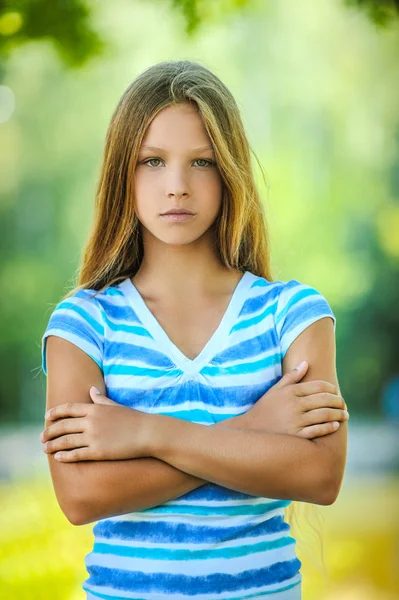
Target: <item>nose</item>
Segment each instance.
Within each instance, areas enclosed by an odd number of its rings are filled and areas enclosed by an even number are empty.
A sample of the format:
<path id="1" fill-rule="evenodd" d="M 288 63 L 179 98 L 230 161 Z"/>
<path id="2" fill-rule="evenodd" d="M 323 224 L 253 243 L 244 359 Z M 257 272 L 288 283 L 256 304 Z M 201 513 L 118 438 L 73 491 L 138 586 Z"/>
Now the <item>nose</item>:
<path id="1" fill-rule="evenodd" d="M 178 198 L 190 195 L 189 194 L 187 181 L 182 169 L 171 169 L 168 176 L 166 180 L 166 191 L 169 198 L 175 197 Z"/>
<path id="2" fill-rule="evenodd" d="M 175 192 L 177 193 L 170 192 L 168 195 L 169 198 L 174 198 L 178 199 L 187 197 L 189 195 L 185 192 L 181 193 L 179 192 Z"/>

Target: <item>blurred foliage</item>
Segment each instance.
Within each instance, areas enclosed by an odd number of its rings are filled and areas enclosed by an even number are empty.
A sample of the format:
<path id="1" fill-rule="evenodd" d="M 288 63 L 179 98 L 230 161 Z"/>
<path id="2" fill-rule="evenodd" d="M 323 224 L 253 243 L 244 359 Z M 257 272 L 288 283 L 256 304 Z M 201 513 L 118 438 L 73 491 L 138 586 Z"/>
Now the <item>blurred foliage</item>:
<path id="1" fill-rule="evenodd" d="M 3 423 L 43 422 L 46 382 L 40 366 L 40 340 L 53 307 L 71 285 L 89 225 L 104 136 L 112 111 L 126 85 L 145 67 L 166 58 L 191 57 L 208 65 L 225 81 L 239 102 L 252 146 L 270 175 L 271 193 L 265 193 L 276 278 L 295 278 L 315 286 L 326 295 L 337 317 L 337 368 L 342 391 L 352 416 L 383 417 L 380 401 L 385 384 L 398 373 L 399 346 L 399 196 L 398 33 L 395 27 L 399 1 L 348 0 L 342 5 L 336 0 L 291 2 L 287 0 L 156 0 L 145 2 L 122 0 L 111 4 L 73 0 L 0 0 L 0 241 L 0 312 L 1 316 L 0 361 L 3 366 L 0 406 Z M 0 598 L 41 599 L 68 600 L 83 599 L 81 584 L 86 576 L 83 559 L 93 546 L 92 525 L 73 528 L 59 509 L 48 475 L 44 478 L 0 484 Z M 332 507 L 321 507 L 328 526 L 324 543 L 331 585 L 326 593 L 322 579 L 299 544 L 298 554 L 303 562 L 304 594 L 307 600 L 395 600 L 398 585 L 398 480 L 347 492 Z"/>
<path id="2" fill-rule="evenodd" d="M 359 487 L 344 487 L 337 502 L 330 507 L 319 507 L 323 520 L 323 531 L 327 576 L 325 580 L 317 566 L 320 562 L 314 534 L 304 520 L 297 538 L 297 554 L 302 563 L 303 597 L 309 600 L 398 600 L 396 592 L 399 588 L 399 556 L 397 542 L 399 531 L 399 480 L 392 479 L 374 484 L 372 480 Z M 83 600 L 82 582 L 88 577 L 83 559 L 93 548 L 92 524 L 73 528 L 58 507 L 49 477 L 41 476 L 0 485 L 0 596 L 2 600 L 48 600 L 51 595 L 51 600 Z"/>
<path id="3" fill-rule="evenodd" d="M 269 174 L 270 188 L 264 194 L 271 234 L 274 278 L 295 278 L 315 286 L 327 297 L 337 317 L 337 367 L 340 385 L 352 416 L 382 417 L 381 396 L 387 382 L 396 376 L 399 351 L 399 137 L 397 49 L 399 45 L 399 30 L 378 31 L 362 14 L 354 20 L 350 12 L 333 0 L 303 0 L 299 6 L 286 0 L 208 3 L 208 12 L 201 9 L 201 18 L 216 22 L 195 39 L 188 39 L 181 25 L 186 19 L 158 0 L 146 4 L 119 0 L 120 11 L 107 4 L 93 4 L 91 20 L 83 5 L 72 1 L 60 4 L 81 16 L 80 25 L 68 25 L 73 17 L 63 19 L 64 33 L 59 32 L 60 46 L 67 29 L 89 39 L 92 21 L 106 52 L 80 69 L 70 69 L 43 43 L 14 47 L 6 62 L 0 94 L 0 210 L 0 311 L 3 323 L 0 339 L 0 362 L 5 366 L 0 394 L 3 423 L 41 422 L 45 403 L 45 377 L 41 372 L 40 340 L 53 307 L 72 285 L 82 246 L 91 222 L 94 193 L 106 129 L 114 107 L 124 89 L 143 68 L 171 56 L 198 57 L 224 80 L 238 100 L 252 147 Z M 69 41 L 70 62 L 80 63 L 88 46 L 84 40 L 73 56 L 74 41 Z M 2 3 L 2 8 L 29 6 L 31 13 L 38 2 Z M 230 12 L 216 25 L 217 10 L 229 4 Z M 50 3 L 48 22 L 52 21 L 58 3 Z M 255 165 L 261 191 L 263 182 Z M 147 40 L 151 22 L 151 45 Z"/>
<path id="4" fill-rule="evenodd" d="M 344 0 L 348 6 L 360 7 L 369 16 L 371 20 L 379 26 L 385 27 L 397 18 L 399 14 L 399 0 Z"/>
<path id="5" fill-rule="evenodd" d="M 71 67 L 81 66 L 86 60 L 105 51 L 104 42 L 90 25 L 90 16 L 93 4 L 86 0 L 0 0 L 0 56 L 9 54 L 14 48 L 29 41 L 44 39 L 51 39 L 62 59 Z M 210 15 L 217 15 L 216 19 L 226 19 L 229 14 L 251 8 L 252 0 L 191 0 L 172 0 L 172 7 L 184 16 L 186 33 L 190 36 L 198 32 L 200 26 L 206 24 Z M 346 6 L 362 9 L 378 26 L 388 26 L 399 14 L 399 0 L 345 0 Z M 118 3 L 114 2 L 113 6 L 117 11 Z M 165 3 L 171 0 L 156 0 Z"/>
<path id="6" fill-rule="evenodd" d="M 104 43 L 90 25 L 90 10 L 86 1 L 80 0 L 0 0 L 0 56 L 9 54 L 16 47 L 30 41 L 50 39 L 55 46 L 59 55 L 66 64 L 71 67 L 81 66 L 89 56 L 100 54 L 104 49 Z"/>

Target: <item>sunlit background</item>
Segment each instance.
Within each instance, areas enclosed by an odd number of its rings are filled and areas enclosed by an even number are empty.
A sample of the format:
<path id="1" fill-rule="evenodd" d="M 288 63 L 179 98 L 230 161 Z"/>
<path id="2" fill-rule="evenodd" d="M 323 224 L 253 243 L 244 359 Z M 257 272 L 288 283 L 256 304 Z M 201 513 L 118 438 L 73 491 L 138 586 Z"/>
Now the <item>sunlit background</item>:
<path id="1" fill-rule="evenodd" d="M 44 423 L 46 379 L 41 369 L 40 341 L 54 306 L 72 285 L 90 223 L 106 128 L 119 98 L 131 81 L 148 66 L 164 60 L 189 59 L 203 63 L 220 77 L 238 100 L 250 143 L 266 174 L 266 184 L 254 158 L 254 166 L 265 203 L 272 239 L 273 278 L 285 280 L 293 278 L 318 288 L 327 298 L 337 318 L 337 370 L 341 389 L 350 413 L 347 469 L 339 498 L 332 506 L 320 507 L 326 579 L 317 567 L 320 545 L 305 521 L 300 534 L 304 600 L 393 600 L 399 598 L 399 40 L 399 2 L 318 0 L 171 0 L 97 2 L 36 0 L 17 2 L 0 0 L 0 294 L 1 424 L 0 455 L 0 599 L 83 600 L 84 558 L 93 545 L 92 526 L 72 527 L 57 504 L 39 435 Z"/>

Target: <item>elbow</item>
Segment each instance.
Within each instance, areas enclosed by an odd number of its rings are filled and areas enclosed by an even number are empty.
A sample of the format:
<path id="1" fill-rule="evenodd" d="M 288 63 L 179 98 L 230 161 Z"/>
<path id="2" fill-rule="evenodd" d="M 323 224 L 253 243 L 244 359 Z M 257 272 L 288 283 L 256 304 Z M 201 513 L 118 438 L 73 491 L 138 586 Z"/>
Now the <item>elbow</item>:
<path id="1" fill-rule="evenodd" d="M 69 513 L 71 512 L 65 513 L 64 511 L 64 514 L 70 523 L 75 526 L 79 526 L 85 524 L 80 518 L 80 515 L 77 513 Z"/>
<path id="2" fill-rule="evenodd" d="M 318 499 L 317 504 L 325 506 L 329 506 L 333 504 L 334 504 L 337 499 L 339 494 L 339 489 L 337 492 L 336 488 L 335 488 L 328 486 L 330 487 L 324 488 L 322 495 L 318 497 Z"/>
<path id="3" fill-rule="evenodd" d="M 325 506 L 329 506 L 335 503 L 339 495 L 342 483 L 342 477 L 338 477 L 335 473 L 334 475 L 331 474 L 327 477 L 323 477 L 322 481 L 319 480 L 319 484 L 318 486 L 319 492 L 318 497 L 316 503 Z"/>
<path id="4" fill-rule="evenodd" d="M 96 520 L 90 518 L 82 511 L 77 510 L 73 511 L 73 512 L 69 510 L 68 513 L 64 512 L 64 514 L 70 523 L 75 526 L 82 526 L 90 523 L 95 521 Z"/>
<path id="5" fill-rule="evenodd" d="M 320 454 L 317 462 L 318 468 L 313 470 L 317 473 L 317 480 L 312 482 L 317 490 L 315 496 L 314 503 L 325 506 L 329 506 L 335 503 L 338 498 L 342 485 L 345 469 L 345 458 L 329 451 L 325 452 L 323 448 L 320 458 Z"/>
<path id="6" fill-rule="evenodd" d="M 66 503 L 58 501 L 59 506 L 64 515 L 68 519 L 69 523 L 75 526 L 78 526 L 86 524 L 86 522 L 83 516 L 83 511 L 79 509 L 79 507 L 71 503 Z"/>
<path id="7" fill-rule="evenodd" d="M 80 502 L 69 508 L 68 512 L 64 511 L 64 513 L 68 520 L 72 525 L 78 526 L 82 526 L 96 521 L 96 518 L 93 517 L 89 506 Z"/>
<path id="8" fill-rule="evenodd" d="M 60 497 L 56 494 L 59 506 L 64 515 L 71 524 L 75 526 L 79 526 L 87 524 L 93 520 L 89 518 L 89 507 L 87 502 L 82 502 L 81 499 L 77 499 L 65 498 L 64 496 Z"/>
<path id="9" fill-rule="evenodd" d="M 59 507 L 64 515 L 71 524 L 77 526 L 83 525 L 92 521 L 89 517 L 92 513 L 92 502 L 85 492 L 90 489 L 91 486 L 87 484 L 87 476 L 85 472 L 81 473 L 81 469 L 79 463 L 61 464 L 55 465 L 56 461 L 51 458 L 50 465 L 50 469 L 53 483 L 53 487 Z M 83 484 L 86 478 L 86 485 Z"/>

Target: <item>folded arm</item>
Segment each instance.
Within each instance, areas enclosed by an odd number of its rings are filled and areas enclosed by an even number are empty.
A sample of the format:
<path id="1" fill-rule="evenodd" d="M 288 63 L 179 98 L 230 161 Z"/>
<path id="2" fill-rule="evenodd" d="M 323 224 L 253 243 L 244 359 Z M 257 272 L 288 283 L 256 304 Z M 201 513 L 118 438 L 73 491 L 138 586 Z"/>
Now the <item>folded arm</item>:
<path id="1" fill-rule="evenodd" d="M 161 460 L 152 457 L 113 461 L 85 461 L 70 463 L 56 461 L 53 454 L 47 454 L 49 466 L 56 496 L 61 509 L 72 524 L 82 525 L 108 517 L 142 510 L 163 504 L 204 485 L 207 481 L 185 473 Z M 102 393 L 106 391 L 102 372 L 95 362 L 83 351 L 69 342 L 57 336 L 49 336 L 47 340 L 47 369 L 48 373 L 46 410 L 67 402 L 92 402 L 88 391 L 91 385 L 95 385 Z M 229 419 L 210 427 L 229 426 L 233 428 L 235 419 Z"/>
<path id="2" fill-rule="evenodd" d="M 75 525 L 82 525 L 112 516 L 148 509 L 179 497 L 209 482 L 181 471 L 165 462 L 154 457 L 108 461 L 84 461 L 69 463 L 56 461 L 53 454 L 48 454 L 48 459 L 52 478 L 59 505 L 70 522 Z M 220 427 L 220 423 L 211 427 Z"/>
<path id="3" fill-rule="evenodd" d="M 334 495 L 328 454 L 311 440 L 291 435 L 266 433 L 258 430 L 220 429 L 183 421 L 166 416 L 156 415 L 157 426 L 152 430 L 158 434 L 151 451 L 154 456 L 193 476 L 201 478 L 230 489 L 261 497 L 295 500 L 320 504 L 330 504 Z"/>
<path id="4" fill-rule="evenodd" d="M 306 501 L 321 504 L 330 504 L 336 500 L 342 480 L 346 457 L 347 424 L 343 423 L 336 433 L 310 440 L 289 436 L 233 429 L 239 427 L 234 419 L 209 427 L 158 415 L 153 416 L 158 417 L 154 450 L 156 457 L 119 461 L 60 463 L 49 454 L 50 469 L 57 498 L 64 513 L 73 524 L 84 524 L 111 516 L 141 510 L 162 504 L 178 497 L 211 481 L 229 488 L 260 496 Z M 48 366 L 47 409 L 67 401 L 91 402 L 88 390 L 92 384 L 105 393 L 104 381 L 100 369 L 83 351 L 61 338 L 50 336 L 48 340 Z M 302 360 L 307 360 L 310 366 L 304 379 L 324 379 L 338 386 L 335 371 L 335 344 L 331 319 L 322 319 L 307 328 L 290 346 L 283 361 L 283 373 L 293 368 Z M 174 445 L 173 436 L 165 436 L 165 427 L 158 425 L 166 418 L 185 448 L 183 453 Z M 220 431 L 214 431 L 220 425 Z"/>
<path id="5" fill-rule="evenodd" d="M 109 517 L 147 509 L 164 503 L 201 486 L 206 482 L 182 472 L 159 460 L 152 458 L 141 458 L 119 461 L 84 461 L 72 463 L 58 463 L 52 455 L 48 455 L 49 466 L 57 499 L 61 509 L 70 522 L 75 525 L 82 525 Z"/>
<path id="6" fill-rule="evenodd" d="M 151 455 L 156 457 L 189 474 L 228 488 L 257 496 L 295 500 L 325 505 L 333 504 L 338 495 L 345 470 L 347 438 L 347 423 L 342 423 L 339 430 L 327 436 L 310 440 L 295 436 L 240 429 L 211 428 L 194 423 L 180 421 L 168 416 L 156 415 L 153 422 Z M 305 359 L 310 365 L 303 382 L 309 379 L 319 379 L 327 381 L 338 387 L 335 365 L 335 340 L 332 319 L 328 317 L 320 319 L 309 326 L 295 339 L 288 349 L 283 360 L 283 375 Z"/>

